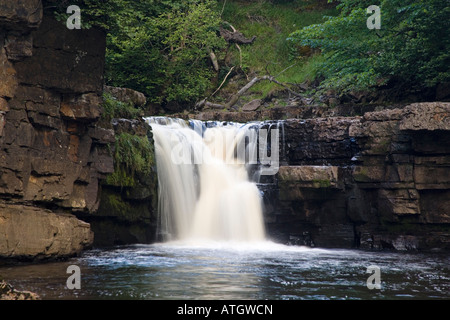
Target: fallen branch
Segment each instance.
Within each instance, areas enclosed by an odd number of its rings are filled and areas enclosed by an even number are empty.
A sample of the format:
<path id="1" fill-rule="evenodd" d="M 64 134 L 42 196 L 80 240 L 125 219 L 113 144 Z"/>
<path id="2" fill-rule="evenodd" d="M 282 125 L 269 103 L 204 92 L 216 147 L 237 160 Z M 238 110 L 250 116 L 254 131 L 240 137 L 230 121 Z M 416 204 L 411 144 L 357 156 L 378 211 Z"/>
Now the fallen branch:
<path id="1" fill-rule="evenodd" d="M 210 96 L 211 97 L 213 96 L 219 91 L 226 81 L 228 77 L 231 73 L 235 67 L 233 66 L 229 71 L 220 85 Z"/>
<path id="2" fill-rule="evenodd" d="M 294 95 L 298 97 L 303 97 L 302 95 L 296 92 L 291 89 L 286 85 L 280 81 L 276 80 L 274 76 L 267 75 L 260 77 L 255 77 L 248 83 L 232 96 L 230 100 L 224 105 L 218 104 L 214 104 L 207 101 L 207 97 L 203 100 L 196 104 L 196 108 L 200 108 L 205 106 L 210 107 L 216 109 L 224 109 L 222 108 L 230 109 L 239 101 L 240 97 L 246 93 L 249 89 L 259 82 L 265 80 L 275 83 L 285 88 L 289 92 Z M 224 82 L 220 85 L 222 86 Z M 231 73 L 231 69 L 230 71 L 229 73 Z M 216 93 L 215 91 L 213 95 Z"/>
<path id="3" fill-rule="evenodd" d="M 217 73 L 219 70 L 219 65 L 218 60 L 215 54 L 212 50 L 208 50 L 209 52 L 210 58 L 214 68 Z"/>
<path id="4" fill-rule="evenodd" d="M 228 109 L 235 105 L 241 96 L 257 83 L 263 80 L 267 80 L 271 82 L 275 83 L 283 87 L 289 91 L 292 94 L 298 97 L 302 97 L 302 95 L 290 89 L 289 87 L 275 79 L 275 77 L 271 76 L 265 76 L 261 77 L 256 77 L 252 79 L 249 83 L 242 88 L 234 95 L 232 97 L 228 103 L 224 106 Z"/>
<path id="5" fill-rule="evenodd" d="M 206 107 L 214 109 L 222 109 L 226 106 L 219 104 L 215 104 L 207 101 L 207 98 L 204 99 L 196 104 L 195 107 L 196 109 L 200 109 L 204 107 Z"/>
<path id="6" fill-rule="evenodd" d="M 230 43 L 245 44 L 251 44 L 255 41 L 256 37 L 257 36 L 254 36 L 250 39 L 245 37 L 242 33 L 236 30 L 230 23 L 226 22 L 224 23 L 228 24 L 231 27 L 232 31 L 230 31 L 226 29 L 221 27 L 219 31 L 220 35 L 228 42 Z"/>

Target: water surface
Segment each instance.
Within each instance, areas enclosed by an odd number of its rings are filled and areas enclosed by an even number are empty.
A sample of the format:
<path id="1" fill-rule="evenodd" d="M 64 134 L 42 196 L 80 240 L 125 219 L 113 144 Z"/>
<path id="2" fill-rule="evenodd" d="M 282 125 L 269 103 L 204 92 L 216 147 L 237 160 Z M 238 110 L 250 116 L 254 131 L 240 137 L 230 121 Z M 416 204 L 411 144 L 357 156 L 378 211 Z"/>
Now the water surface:
<path id="1" fill-rule="evenodd" d="M 0 275 L 18 289 L 34 291 L 44 299 L 195 299 L 218 300 L 227 299 L 236 300 L 249 299 L 253 300 L 336 299 L 449 299 L 450 280 L 449 255 L 441 253 L 401 253 L 353 250 L 323 249 L 281 245 L 268 242 L 262 242 L 253 244 L 213 243 L 204 244 L 171 242 L 164 244 L 122 246 L 109 249 L 97 249 L 86 251 L 79 257 L 63 262 L 0 268 Z M 69 276 L 66 272 L 69 265 L 78 265 L 81 271 L 81 289 L 69 290 L 65 283 Z M 381 273 L 381 289 L 367 289 L 367 279 L 371 274 L 365 272 L 370 265 L 379 266 Z"/>

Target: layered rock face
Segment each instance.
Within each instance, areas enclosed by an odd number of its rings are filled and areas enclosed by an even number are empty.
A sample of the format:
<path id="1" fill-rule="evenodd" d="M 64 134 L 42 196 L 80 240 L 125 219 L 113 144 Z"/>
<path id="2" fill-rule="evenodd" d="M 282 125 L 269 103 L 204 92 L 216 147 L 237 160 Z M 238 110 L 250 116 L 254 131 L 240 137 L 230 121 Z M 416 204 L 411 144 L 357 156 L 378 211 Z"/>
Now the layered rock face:
<path id="1" fill-rule="evenodd" d="M 85 221 L 89 222 L 94 233 L 96 246 L 109 246 L 136 243 L 151 243 L 157 240 L 156 232 L 157 222 L 158 194 L 158 182 L 156 170 L 156 164 L 153 160 L 151 172 L 144 173 L 140 172 L 127 172 L 123 179 L 107 179 L 101 183 L 100 202 L 98 210 L 94 213 L 84 217 Z M 112 119 L 112 126 L 117 138 L 124 134 L 140 139 L 148 139 L 153 142 L 151 128 L 141 119 Z M 131 99 L 139 94 L 126 89 L 123 91 L 132 92 Z M 118 161 L 115 169 L 120 172 L 120 168 L 117 168 Z M 120 91 L 117 87 L 114 91 Z M 149 158 L 154 159 L 154 155 Z M 123 96 L 121 93 L 118 97 Z"/>
<path id="2" fill-rule="evenodd" d="M 99 30 L 68 30 L 63 23 L 55 20 L 52 13 L 44 12 L 41 0 L 8 1 L 0 0 L 0 249 L 0 257 L 31 259 L 73 255 L 92 243 L 92 236 L 89 226 L 68 213 L 87 213 L 96 211 L 99 204 L 99 181 L 113 170 L 113 160 L 109 154 L 107 144 L 114 141 L 114 131 L 98 127 L 96 123 L 101 114 L 101 96 L 103 88 L 103 75 L 105 48 L 105 34 Z"/>
<path id="3" fill-rule="evenodd" d="M 278 175 L 279 196 L 275 207 L 279 208 L 265 213 L 272 236 L 296 243 L 329 247 L 391 248 L 399 250 L 417 249 L 450 248 L 450 103 L 415 103 L 404 108 L 365 113 L 359 117 L 338 117 L 301 120 L 286 120 L 285 125 L 285 165 L 280 168 Z"/>

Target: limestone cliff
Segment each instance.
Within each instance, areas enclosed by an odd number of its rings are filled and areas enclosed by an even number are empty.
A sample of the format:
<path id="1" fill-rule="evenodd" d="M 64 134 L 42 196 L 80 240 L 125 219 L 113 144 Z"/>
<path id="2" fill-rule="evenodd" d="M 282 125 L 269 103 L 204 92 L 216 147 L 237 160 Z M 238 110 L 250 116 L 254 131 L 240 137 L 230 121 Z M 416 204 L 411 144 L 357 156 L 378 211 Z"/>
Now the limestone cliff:
<path id="1" fill-rule="evenodd" d="M 113 170 L 113 162 L 106 145 L 114 140 L 114 131 L 96 126 L 101 113 L 101 98 L 103 87 L 103 75 L 106 38 L 104 32 L 94 28 L 87 30 L 68 30 L 62 22 L 56 21 L 52 13 L 44 10 L 40 0 L 9 1 L 0 0 L 0 258 L 43 259 L 73 255 L 92 244 L 93 236 L 88 224 L 77 219 L 72 213 L 96 211 L 99 204 L 99 181 Z"/>
<path id="2" fill-rule="evenodd" d="M 339 117 L 297 120 L 287 120 L 285 124 L 286 166 L 281 167 L 278 175 L 279 189 L 279 210 L 267 214 L 273 229 L 283 230 L 299 243 L 313 243 L 318 246 L 410 249 L 450 248 L 450 103 L 433 102 L 412 104 L 404 108 L 365 113 L 358 117 Z"/>

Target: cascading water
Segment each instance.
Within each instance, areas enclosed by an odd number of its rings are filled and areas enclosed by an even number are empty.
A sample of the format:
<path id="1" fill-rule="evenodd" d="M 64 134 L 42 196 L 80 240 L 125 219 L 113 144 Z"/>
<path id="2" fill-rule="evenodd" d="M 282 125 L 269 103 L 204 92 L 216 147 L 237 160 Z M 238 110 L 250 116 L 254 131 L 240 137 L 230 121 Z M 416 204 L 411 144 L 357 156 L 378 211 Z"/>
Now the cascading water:
<path id="1" fill-rule="evenodd" d="M 152 128 L 154 138 L 159 188 L 159 233 L 163 240 L 261 241 L 265 239 L 261 193 L 254 182 L 249 179 L 250 168 L 257 177 L 259 171 L 254 168 L 257 164 L 254 157 L 261 148 L 261 143 L 257 143 L 255 126 L 232 123 L 205 123 L 191 119 L 189 126 L 185 120 L 160 117 L 145 118 Z M 276 141 L 279 136 L 274 136 L 272 141 Z M 279 150 L 272 150 L 272 155 Z M 268 147 L 263 143 L 263 149 Z"/>

